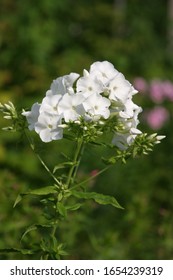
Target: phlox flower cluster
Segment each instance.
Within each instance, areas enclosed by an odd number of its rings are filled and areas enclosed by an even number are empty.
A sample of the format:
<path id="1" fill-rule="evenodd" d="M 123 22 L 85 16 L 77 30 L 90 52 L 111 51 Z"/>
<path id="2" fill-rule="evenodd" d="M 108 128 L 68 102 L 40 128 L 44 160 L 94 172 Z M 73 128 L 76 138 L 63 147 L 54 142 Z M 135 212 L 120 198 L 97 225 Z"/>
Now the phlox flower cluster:
<path id="1" fill-rule="evenodd" d="M 99 62 L 100 61 L 91 64 L 89 71 L 85 70 L 83 72 L 83 77 L 76 73 L 72 73 L 58 78 L 53 81 L 42 102 L 33 104 L 31 111 L 21 113 L 26 117 L 29 124 L 29 129 L 37 132 L 43 142 L 49 142 L 53 140 L 63 139 L 63 130 L 66 129 L 73 123 L 80 126 L 82 121 L 92 125 L 96 123 L 105 125 L 112 118 L 116 116 L 116 120 L 121 126 L 121 130 L 116 127 L 111 131 L 114 133 L 112 143 L 121 149 L 125 149 L 132 144 L 136 136 L 142 132 L 137 128 L 138 122 L 138 114 L 143 110 L 132 101 L 133 95 L 137 93 L 133 86 L 125 79 L 124 75 L 116 70 L 112 64 L 107 61 Z"/>

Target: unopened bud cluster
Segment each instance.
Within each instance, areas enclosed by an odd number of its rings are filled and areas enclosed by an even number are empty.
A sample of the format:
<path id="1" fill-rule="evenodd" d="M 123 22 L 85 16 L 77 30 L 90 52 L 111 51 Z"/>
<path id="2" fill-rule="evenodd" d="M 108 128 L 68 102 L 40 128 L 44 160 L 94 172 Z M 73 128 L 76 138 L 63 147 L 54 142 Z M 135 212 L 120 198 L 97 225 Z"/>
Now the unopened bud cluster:
<path id="1" fill-rule="evenodd" d="M 0 112 L 1 112 L 4 114 L 4 118 L 8 120 L 12 120 L 12 126 L 4 127 L 3 130 L 15 130 L 16 125 L 18 122 L 18 115 L 16 110 L 12 102 L 10 100 L 9 102 L 4 104 L 0 103 Z"/>

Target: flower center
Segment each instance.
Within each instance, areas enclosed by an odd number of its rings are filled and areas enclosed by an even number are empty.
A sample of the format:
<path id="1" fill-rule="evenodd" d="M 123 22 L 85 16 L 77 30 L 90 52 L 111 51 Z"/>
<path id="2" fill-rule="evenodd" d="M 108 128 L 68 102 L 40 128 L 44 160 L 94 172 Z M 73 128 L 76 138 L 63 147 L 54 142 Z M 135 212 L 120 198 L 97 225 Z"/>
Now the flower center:
<path id="1" fill-rule="evenodd" d="M 48 124 L 48 128 L 51 129 L 52 129 L 53 126 L 50 124 Z"/>
<path id="2" fill-rule="evenodd" d="M 107 78 L 106 74 L 103 72 L 102 71 L 102 76 Z"/>

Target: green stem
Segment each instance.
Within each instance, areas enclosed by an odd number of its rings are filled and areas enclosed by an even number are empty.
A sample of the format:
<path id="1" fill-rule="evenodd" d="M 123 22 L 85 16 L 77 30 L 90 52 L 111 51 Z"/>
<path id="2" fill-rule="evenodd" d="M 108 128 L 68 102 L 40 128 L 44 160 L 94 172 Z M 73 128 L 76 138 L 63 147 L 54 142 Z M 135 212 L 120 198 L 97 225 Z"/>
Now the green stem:
<path id="1" fill-rule="evenodd" d="M 25 134 L 27 139 L 29 143 L 31 148 L 36 155 L 39 160 L 43 166 L 49 174 L 60 187 L 60 182 L 54 175 L 50 170 L 48 167 L 37 152 L 36 151 L 33 143 L 32 140 L 26 132 L 25 130 Z"/>
<path id="2" fill-rule="evenodd" d="M 51 236 L 56 238 L 56 234 L 57 226 L 58 226 L 57 222 L 53 225 L 52 230 Z"/>
<path id="3" fill-rule="evenodd" d="M 76 150 L 74 155 L 73 162 L 74 163 L 71 167 L 69 171 L 66 183 L 67 188 L 69 188 L 71 183 L 73 183 L 76 177 L 77 171 L 80 164 L 81 158 L 83 152 L 84 144 L 83 139 L 79 138 L 77 141 L 77 143 Z"/>
<path id="4" fill-rule="evenodd" d="M 54 180 L 58 185 L 60 185 L 60 181 L 55 177 L 48 167 L 42 159 L 39 154 L 38 154 L 34 151 L 37 157 L 43 166 L 49 174 Z"/>
<path id="5" fill-rule="evenodd" d="M 80 148 L 79 154 L 76 165 L 74 169 L 73 176 L 73 180 L 75 180 L 79 166 L 81 161 L 84 149 L 84 143 L 82 143 L 81 150 Z"/>

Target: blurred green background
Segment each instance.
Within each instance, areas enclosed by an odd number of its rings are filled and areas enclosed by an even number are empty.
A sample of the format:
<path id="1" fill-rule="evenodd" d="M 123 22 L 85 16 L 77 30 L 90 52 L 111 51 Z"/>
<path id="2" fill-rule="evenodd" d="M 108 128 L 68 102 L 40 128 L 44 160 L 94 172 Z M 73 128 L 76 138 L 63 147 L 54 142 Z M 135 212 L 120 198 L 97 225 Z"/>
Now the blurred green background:
<path id="1" fill-rule="evenodd" d="M 137 77 L 141 77 L 148 81 L 157 79 L 173 81 L 173 4 L 171 0 L 147 0 L 143 1 L 135 0 L 62 0 L 1 0 L 0 17 L 0 102 L 4 103 L 11 99 L 18 108 L 29 108 L 34 102 L 41 101 L 52 80 L 59 76 L 74 72 L 82 73 L 83 68 L 88 69 L 91 63 L 96 61 L 108 60 L 132 82 Z M 62 227 L 61 239 L 66 243 L 70 254 L 65 258 L 76 259 L 173 259 L 173 156 L 172 101 L 168 100 L 161 105 L 169 110 L 169 120 L 159 129 L 158 133 L 166 135 L 166 139 L 148 156 L 139 159 L 131 160 L 125 165 L 118 164 L 97 179 L 92 181 L 89 188 L 95 191 L 115 196 L 119 202 L 125 209 L 119 210 L 109 206 L 99 206 L 92 202 L 88 202 L 78 211 L 68 217 L 68 221 Z M 19 193 L 30 188 L 45 186 L 53 183 L 30 149 L 25 139 L 21 139 L 19 134 L 0 131 L 0 248 L 15 247 L 20 246 L 20 238 L 26 227 L 41 221 L 42 215 L 40 206 L 36 199 L 25 199 L 13 210 L 14 201 Z M 70 143 L 61 141 L 43 145 L 37 137 L 33 134 L 40 148 L 41 154 L 51 168 L 60 160 L 60 151 L 70 152 Z M 85 152 L 79 176 L 86 177 L 94 170 L 102 168 L 101 157 L 104 150 L 88 147 Z M 134 101 L 144 108 L 151 108 L 155 104 L 149 97 L 138 94 Z M 0 259 L 21 259 L 22 255 L 14 254 L 6 255 L 1 254 Z M 141 123 L 139 128 L 148 132 L 153 132 L 141 116 Z M 40 237 L 33 234 L 26 236 L 26 244 Z M 7 121 L 0 117 L 0 127 L 7 126 Z M 22 258 L 32 258 L 27 256 Z"/>

